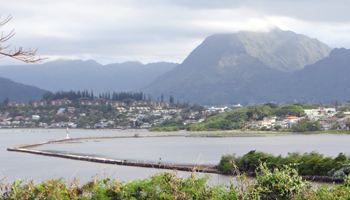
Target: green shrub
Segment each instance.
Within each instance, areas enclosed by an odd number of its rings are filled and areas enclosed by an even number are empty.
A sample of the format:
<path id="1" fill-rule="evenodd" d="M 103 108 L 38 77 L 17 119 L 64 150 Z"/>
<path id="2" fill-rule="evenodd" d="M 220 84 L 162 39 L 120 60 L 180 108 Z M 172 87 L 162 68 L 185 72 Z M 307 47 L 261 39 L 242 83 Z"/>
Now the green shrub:
<path id="1" fill-rule="evenodd" d="M 294 169 L 286 165 L 283 166 L 279 169 L 274 167 L 273 173 L 266 165 L 266 163 L 262 164 L 260 164 L 256 170 L 257 177 L 256 178 L 256 183 L 254 186 L 256 196 L 260 197 L 262 199 L 294 199 L 295 195 L 302 195 L 306 191 L 310 190 L 311 184 L 307 182 L 302 180 L 302 177 L 298 175 L 298 172 Z"/>
<path id="2" fill-rule="evenodd" d="M 233 162 L 237 166 L 239 170 L 244 171 L 255 171 L 261 162 L 264 162 L 269 169 L 280 168 L 285 165 L 295 164 L 294 168 L 295 167 L 299 174 L 306 175 L 312 175 L 327 176 L 332 169 L 334 169 L 330 176 L 342 167 L 348 161 L 345 155 L 341 152 L 336 158 L 328 157 L 324 157 L 323 155 L 316 152 L 305 153 L 301 155 L 300 153 L 288 153 L 288 156 L 284 157 L 280 156 L 274 156 L 274 155 L 252 150 L 246 154 L 241 157 L 238 157 L 234 154 L 223 155 L 218 166 L 218 170 L 227 173 L 232 173 L 234 169 L 233 166 Z M 345 171 L 345 175 L 350 173 L 350 168 L 346 168 L 349 172 Z"/>

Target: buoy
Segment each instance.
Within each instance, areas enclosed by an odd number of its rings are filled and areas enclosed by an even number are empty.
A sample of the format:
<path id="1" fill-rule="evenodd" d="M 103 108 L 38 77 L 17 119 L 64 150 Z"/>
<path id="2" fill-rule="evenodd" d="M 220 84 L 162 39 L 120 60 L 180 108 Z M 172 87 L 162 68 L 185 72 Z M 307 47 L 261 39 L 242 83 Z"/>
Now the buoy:
<path id="1" fill-rule="evenodd" d="M 65 138 L 69 139 L 69 135 L 68 126 L 66 129 L 67 137 Z"/>

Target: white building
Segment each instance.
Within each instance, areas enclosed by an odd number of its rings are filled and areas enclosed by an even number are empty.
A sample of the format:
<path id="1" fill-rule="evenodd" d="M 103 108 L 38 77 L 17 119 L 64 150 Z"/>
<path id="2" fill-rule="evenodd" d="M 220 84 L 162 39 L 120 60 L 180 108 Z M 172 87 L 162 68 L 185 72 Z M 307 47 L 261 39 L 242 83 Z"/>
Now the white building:
<path id="1" fill-rule="evenodd" d="M 38 115 L 32 115 L 32 120 L 39 120 L 40 118 L 40 116 Z"/>

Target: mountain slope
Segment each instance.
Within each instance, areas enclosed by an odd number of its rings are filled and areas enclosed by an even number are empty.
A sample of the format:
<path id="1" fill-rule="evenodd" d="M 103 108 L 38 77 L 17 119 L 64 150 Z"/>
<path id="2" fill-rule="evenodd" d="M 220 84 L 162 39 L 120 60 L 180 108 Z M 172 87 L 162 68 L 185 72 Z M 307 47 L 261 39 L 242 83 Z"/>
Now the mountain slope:
<path id="1" fill-rule="evenodd" d="M 282 71 L 291 72 L 301 69 L 305 66 L 313 63 L 329 55 L 331 48 L 315 39 L 310 38 L 304 35 L 298 34 L 291 31 L 284 31 L 276 28 L 268 32 L 247 32 L 249 31 L 239 32 L 236 34 L 243 43 L 248 54 L 258 58 L 268 66 L 278 69 Z"/>
<path id="2" fill-rule="evenodd" d="M 39 100 L 42 99 L 43 94 L 48 91 L 32 86 L 25 85 L 23 84 L 17 83 L 8 79 L 0 77 L 0 100 L 1 102 L 7 98 L 12 102 L 23 101 L 35 100 Z"/>
<path id="3" fill-rule="evenodd" d="M 274 29 L 269 32 L 240 32 L 233 34 L 228 34 L 214 35 L 207 38 L 198 47 L 194 49 L 181 65 L 179 65 L 172 70 L 159 77 L 142 91 L 155 97 L 162 93 L 166 96 L 172 95 L 181 101 L 187 101 L 205 104 L 218 104 L 240 102 L 246 101 L 251 102 L 258 102 L 269 101 L 277 99 L 292 99 L 296 97 L 296 94 L 291 94 L 284 88 L 285 84 L 293 80 L 291 76 L 292 72 L 301 69 L 307 64 L 311 64 L 327 56 L 331 50 L 328 46 L 314 39 L 288 31 L 283 31 L 278 29 Z"/>
<path id="4" fill-rule="evenodd" d="M 111 91 L 129 91 L 141 88 L 150 83 L 158 76 L 174 68 L 178 64 L 172 63 L 160 62 L 147 64 L 145 65 L 139 62 L 128 62 L 117 64 L 102 65 L 92 60 L 85 61 L 79 60 L 58 60 L 56 61 L 49 62 L 42 64 L 32 65 L 4 66 L 0 66 L 1 76 L 8 78 L 20 83 L 32 85 L 51 91 L 66 90 L 64 91 L 74 90 L 93 89 L 96 95 L 100 92 Z"/>
<path id="5" fill-rule="evenodd" d="M 299 95 L 299 98 L 313 98 L 326 101 L 329 101 L 333 99 L 341 99 L 345 101 L 350 99 L 350 89 L 349 85 L 350 81 L 350 50 L 342 48 L 340 49 L 333 49 L 329 56 L 319 61 L 312 65 L 307 66 L 302 70 L 295 72 L 292 77 L 293 79 L 291 83 L 292 87 L 292 92 Z"/>

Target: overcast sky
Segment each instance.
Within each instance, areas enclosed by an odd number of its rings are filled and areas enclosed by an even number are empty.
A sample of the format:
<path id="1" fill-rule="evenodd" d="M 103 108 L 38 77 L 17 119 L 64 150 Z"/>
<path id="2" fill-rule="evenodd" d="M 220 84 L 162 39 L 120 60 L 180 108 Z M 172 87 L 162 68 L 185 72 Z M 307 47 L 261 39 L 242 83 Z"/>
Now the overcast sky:
<path id="1" fill-rule="evenodd" d="M 275 26 L 285 30 L 289 30 L 315 38 L 332 47 L 341 47 L 350 48 L 350 1 L 342 0 L 325 1 L 317 0 L 224 0 L 29 0 L 11 0 L 1 5 L 1 20 L 10 15 L 14 18 L 0 30 L 6 34 L 15 28 L 16 35 L 6 44 L 12 44 L 12 47 L 39 48 L 37 54 L 43 57 L 49 57 L 51 61 L 59 58 L 72 59 L 93 59 L 102 64 L 117 63 L 128 61 L 138 61 L 145 63 L 164 61 L 181 63 L 192 50 L 197 46 L 208 36 L 219 33 L 232 33 L 242 30 L 267 31 Z M 24 64 L 11 59 L 1 58 L 0 65 L 15 64 Z"/>

